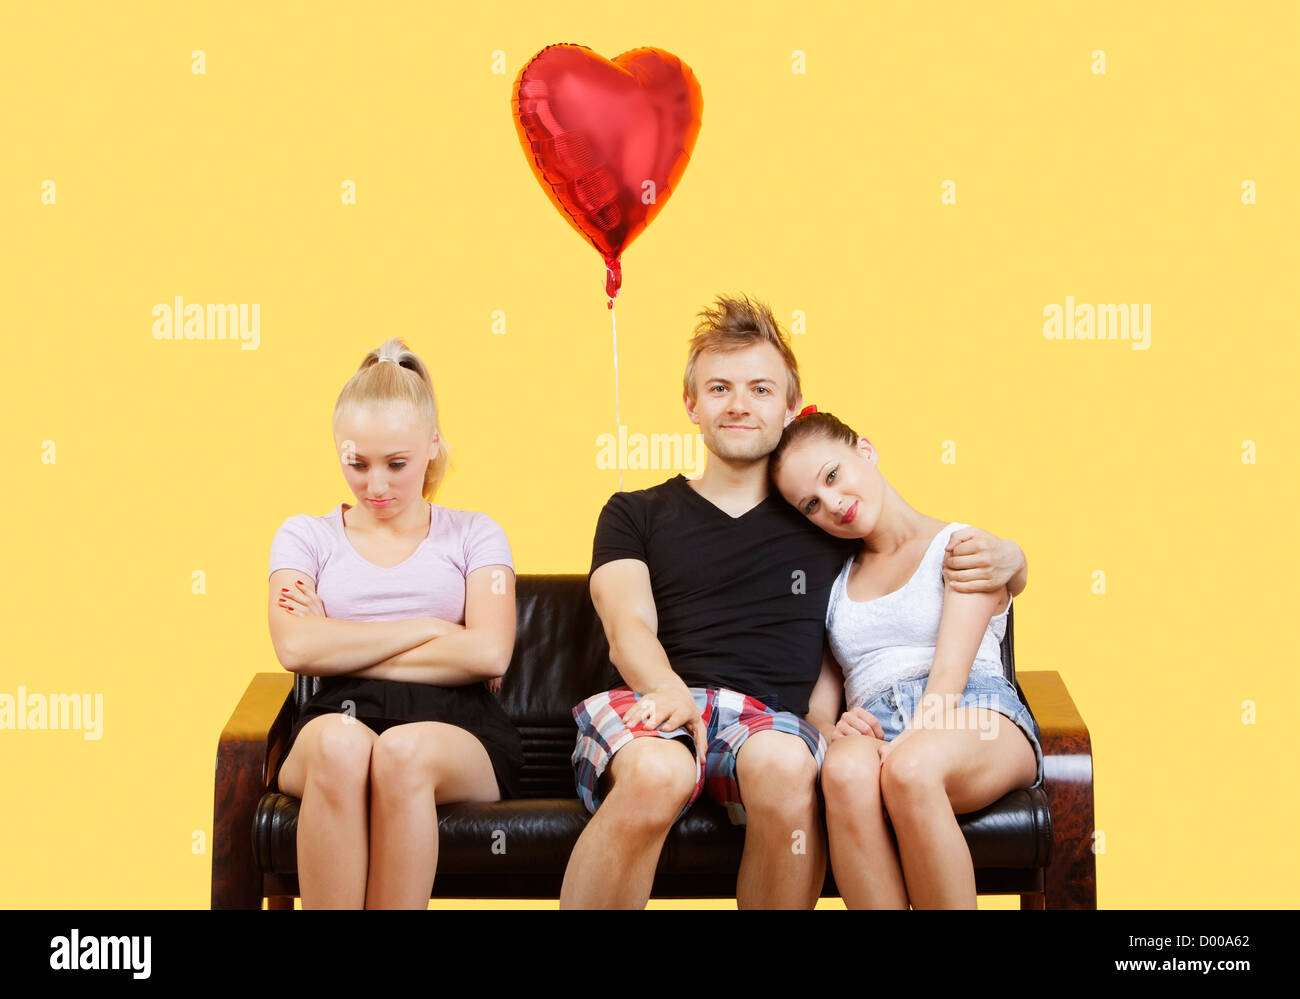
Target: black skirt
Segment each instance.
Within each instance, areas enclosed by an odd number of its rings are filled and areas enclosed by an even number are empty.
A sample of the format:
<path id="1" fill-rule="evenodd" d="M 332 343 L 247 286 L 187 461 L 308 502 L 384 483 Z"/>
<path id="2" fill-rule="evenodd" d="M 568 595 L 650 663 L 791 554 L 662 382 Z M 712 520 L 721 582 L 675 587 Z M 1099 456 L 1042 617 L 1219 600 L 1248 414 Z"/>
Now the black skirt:
<path id="1" fill-rule="evenodd" d="M 464 729 L 476 737 L 485 748 L 494 771 L 502 799 L 518 797 L 523 756 L 520 736 L 492 692 L 481 682 L 452 687 L 381 679 L 329 676 L 320 678 L 319 689 L 305 704 L 291 731 L 289 743 L 272 779 L 272 788 L 278 790 L 279 771 L 302 727 L 314 718 L 324 714 L 344 712 L 344 701 L 352 701 L 347 710 L 378 734 L 394 725 L 417 721 L 445 722 Z"/>

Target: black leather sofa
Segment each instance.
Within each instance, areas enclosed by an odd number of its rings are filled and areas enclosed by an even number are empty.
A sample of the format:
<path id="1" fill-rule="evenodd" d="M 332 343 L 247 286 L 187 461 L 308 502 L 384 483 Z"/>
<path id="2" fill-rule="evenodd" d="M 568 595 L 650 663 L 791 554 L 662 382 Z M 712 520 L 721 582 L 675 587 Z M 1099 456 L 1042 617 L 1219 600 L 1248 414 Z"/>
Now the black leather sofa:
<path id="1" fill-rule="evenodd" d="M 588 592 L 585 574 L 518 575 L 516 648 L 500 696 L 506 711 L 521 731 L 526 758 L 520 799 L 490 804 L 445 805 L 439 808 L 439 860 L 433 895 L 442 898 L 557 898 L 569 853 L 589 817 L 576 796 L 570 758 L 577 733 L 570 709 L 583 698 L 620 682 L 608 660 L 608 646 Z M 988 808 L 958 818 L 975 863 L 977 892 L 1020 895 L 1022 908 L 1095 908 L 1091 755 L 1087 731 L 1056 672 L 1015 674 L 1011 615 L 1003 647 L 1004 667 L 1042 729 L 1045 775 L 1041 788 L 1012 792 Z M 296 832 L 299 799 L 267 789 L 296 713 L 319 680 L 283 671 L 255 675 L 220 737 L 217 759 L 213 835 L 212 908 L 288 908 L 297 895 Z M 664 847 L 652 894 L 657 897 L 734 897 L 744 829 L 732 826 L 724 810 L 703 797 L 671 831 Z M 837 894 L 829 870 L 823 894 Z"/>

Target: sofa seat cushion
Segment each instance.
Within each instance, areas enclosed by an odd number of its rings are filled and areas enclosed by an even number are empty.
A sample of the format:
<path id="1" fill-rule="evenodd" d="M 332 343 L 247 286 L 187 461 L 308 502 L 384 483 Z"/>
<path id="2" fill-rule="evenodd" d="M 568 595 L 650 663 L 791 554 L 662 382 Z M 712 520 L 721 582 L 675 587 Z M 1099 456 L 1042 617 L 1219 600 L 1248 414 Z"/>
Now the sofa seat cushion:
<path id="1" fill-rule="evenodd" d="M 439 893 L 444 877 L 487 879 L 521 879 L 521 885 L 538 878 L 559 883 L 573 847 L 589 816 L 577 798 L 534 798 L 492 803 L 457 803 L 439 808 Z M 1046 796 L 1041 788 L 1012 792 L 986 809 L 958 817 L 976 868 L 1028 869 L 1045 867 L 1050 858 L 1052 832 Z M 702 798 L 671 830 L 661 855 L 659 874 L 669 879 L 703 877 L 725 873 L 733 885 L 743 846 L 743 827 L 732 826 L 721 806 Z M 263 873 L 296 876 L 296 837 L 299 799 L 277 792 L 267 792 L 260 801 L 254 819 L 254 857 Z"/>

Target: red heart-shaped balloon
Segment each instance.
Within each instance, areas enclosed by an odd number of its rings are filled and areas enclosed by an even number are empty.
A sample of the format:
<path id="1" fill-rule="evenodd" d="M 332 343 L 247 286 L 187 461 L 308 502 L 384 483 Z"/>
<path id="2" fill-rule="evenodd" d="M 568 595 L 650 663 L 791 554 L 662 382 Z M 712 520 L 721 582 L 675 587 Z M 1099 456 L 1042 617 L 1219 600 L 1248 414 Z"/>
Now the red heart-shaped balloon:
<path id="1" fill-rule="evenodd" d="M 603 255 L 607 269 L 606 294 L 615 297 L 621 283 L 620 254 L 659 213 L 684 172 L 701 125 L 702 97 L 698 82 L 689 67 L 677 57 L 656 48 L 644 47 L 625 52 L 610 62 L 583 45 L 562 44 L 545 47 L 521 69 L 513 88 L 512 107 L 520 142 L 537 179 L 562 215 Z"/>

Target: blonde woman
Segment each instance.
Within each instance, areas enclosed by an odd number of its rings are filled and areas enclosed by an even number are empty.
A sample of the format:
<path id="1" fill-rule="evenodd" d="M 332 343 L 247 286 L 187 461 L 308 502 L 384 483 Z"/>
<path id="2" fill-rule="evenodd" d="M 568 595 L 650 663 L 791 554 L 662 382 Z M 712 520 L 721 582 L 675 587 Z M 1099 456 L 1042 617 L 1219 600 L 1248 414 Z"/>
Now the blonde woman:
<path id="1" fill-rule="evenodd" d="M 297 721 L 272 786 L 301 799 L 297 830 L 298 882 L 303 908 L 427 908 L 437 865 L 437 806 L 452 801 L 493 801 L 517 795 L 522 754 L 519 736 L 494 696 L 511 657 L 515 633 L 514 570 L 509 542 L 499 525 L 484 513 L 450 509 L 431 502 L 448 463 L 432 385 L 423 362 L 398 338 L 368 353 L 337 399 L 333 419 L 334 445 L 355 504 L 343 503 L 324 516 L 298 515 L 286 519 L 272 541 L 270 561 L 270 632 L 277 657 L 288 670 L 322 678 Z"/>

